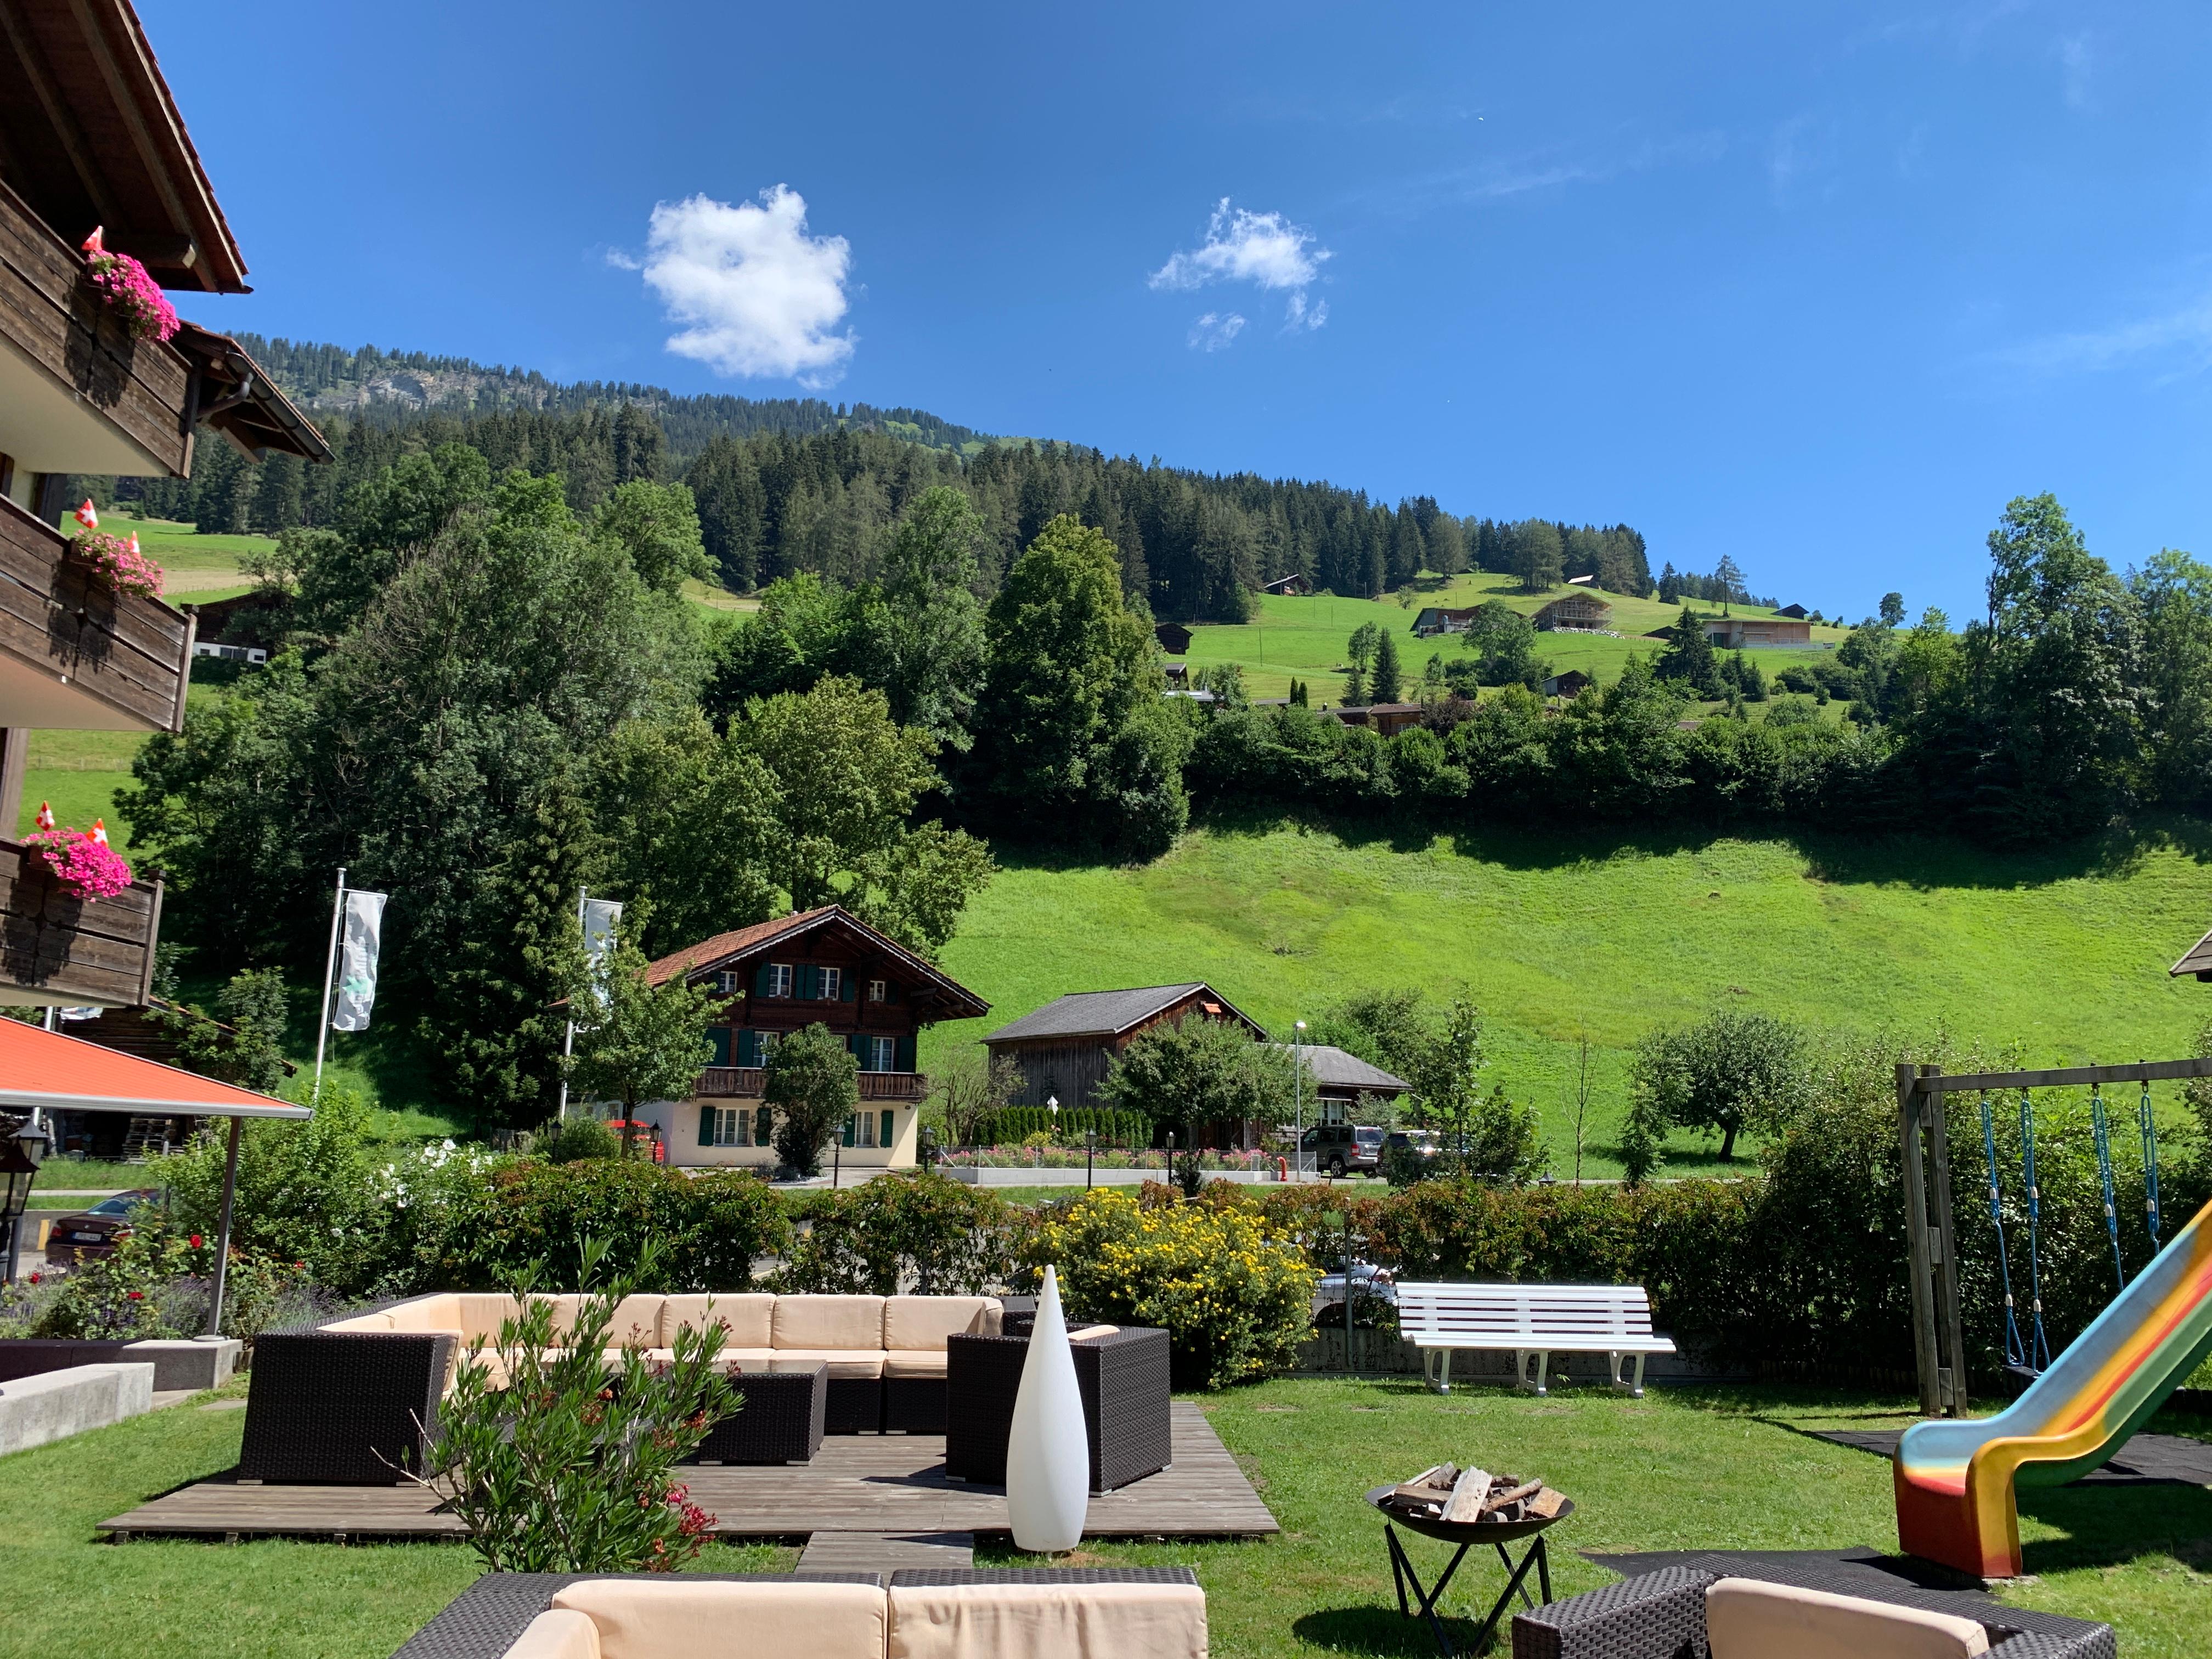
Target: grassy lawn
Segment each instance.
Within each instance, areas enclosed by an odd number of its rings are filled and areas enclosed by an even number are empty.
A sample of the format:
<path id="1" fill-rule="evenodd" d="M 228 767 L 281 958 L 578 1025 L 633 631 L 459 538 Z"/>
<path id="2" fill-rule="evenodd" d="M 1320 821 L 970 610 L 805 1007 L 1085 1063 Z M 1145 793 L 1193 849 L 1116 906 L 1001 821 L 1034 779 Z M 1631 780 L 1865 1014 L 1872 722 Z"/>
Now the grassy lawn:
<path id="1" fill-rule="evenodd" d="M 1441 653 L 1448 661 L 1467 652 L 1465 635 L 1416 640 L 1409 630 L 1423 606 L 1466 607 L 1496 599 L 1528 615 L 1562 595 L 1587 590 L 1563 586 L 1539 595 L 1522 595 L 1514 577 L 1487 573 L 1428 580 L 1376 601 L 1320 595 L 1300 598 L 1261 595 L 1249 625 L 1195 627 L 1186 660 L 1196 667 L 1235 661 L 1244 666 L 1248 693 L 1259 698 L 1285 696 L 1293 677 L 1310 682 L 1315 706 L 1340 701 L 1346 644 L 1353 630 L 1367 621 L 1400 635 L 1401 664 L 1408 678 L 1418 678 L 1430 655 Z M 1680 607 L 1612 593 L 1599 594 L 1613 609 L 1612 624 L 1620 636 L 1568 633 L 1541 635 L 1538 652 L 1559 671 L 1577 668 L 1606 682 L 1616 678 L 1632 653 L 1650 656 L 1664 646 L 1642 635 L 1679 619 Z M 1845 636 L 1844 629 L 1816 626 L 1810 650 L 1764 648 L 1749 653 L 1770 675 L 1784 665 L 1817 661 Z M 1732 613 L 1748 617 L 1774 614 L 1761 607 L 1731 606 Z M 1699 604 L 1701 612 L 1718 608 Z"/>
<path id="2" fill-rule="evenodd" d="M 210 600 L 223 592 L 242 591 L 246 583 L 240 562 L 250 553 L 275 548 L 276 538 L 255 535 L 204 534 L 191 524 L 136 516 L 126 507 L 119 505 L 101 513 L 101 529 L 119 536 L 137 535 L 143 552 L 164 569 L 163 595 L 172 602 Z"/>
<path id="3" fill-rule="evenodd" d="M 1285 1530 L 1261 1543 L 1095 1544 L 1070 1561 L 1192 1565 L 1206 1588 L 1212 1650 L 1227 1659 L 1327 1652 L 1416 1655 L 1431 1651 L 1425 1628 L 1398 1620 L 1377 1519 L 1359 1498 L 1366 1487 L 1446 1459 L 1550 1480 L 1579 1506 L 1551 1535 L 1555 1590 L 1566 1595 L 1613 1579 L 1575 1553 L 1705 1548 L 1894 1548 L 1888 1468 L 1881 1459 L 1808 1437 L 1805 1429 L 1901 1425 L 1898 1401 L 1802 1390 L 1655 1391 L 1642 1402 L 1581 1390 L 1542 1401 L 1492 1389 L 1431 1396 L 1414 1383 L 1288 1378 L 1200 1401 Z M 236 1454 L 242 1414 L 208 1397 L 147 1418 L 0 1460 L 0 1563 L 21 1594 L 0 1628 L 0 1656 L 46 1659 L 63 1650 L 97 1651 L 109 1659 L 168 1659 L 178 1652 L 266 1659 L 382 1659 L 477 1575 L 474 1556 L 454 1545 L 347 1546 L 267 1540 L 235 1547 L 149 1540 L 115 1547 L 95 1543 L 94 1524 L 149 1497 L 227 1468 Z M 2105 1486 L 2030 1494 L 2021 1526 L 2032 1578 L 2003 1592 L 2022 1604 L 2113 1622 L 2128 1659 L 2175 1659 L 2201 1651 L 2212 1492 L 2174 1486 Z M 1486 1606 L 1503 1582 L 1497 1567 L 1470 1557 L 1445 1604 L 1456 1615 Z M 709 1571 L 774 1571 L 793 1559 L 788 1548 L 716 1548 L 699 1564 Z M 1408 1546 L 1425 1574 L 1441 1566 L 1443 1547 L 1414 1538 Z M 1020 1558 L 986 1550 L 984 1564 Z"/>
<path id="4" fill-rule="evenodd" d="M 972 903 L 943 957 L 947 969 L 994 1005 L 985 1019 L 934 1027 L 924 1041 L 922 1065 L 1066 992 L 1206 980 L 1279 1035 L 1357 987 L 1416 986 L 1443 997 L 1464 981 L 1485 1011 L 1490 1075 L 1543 1112 L 1561 1176 L 1571 1173 L 1573 1082 L 1580 1037 L 1590 1040 L 1595 1088 L 1584 1175 L 1617 1174 L 1610 1152 L 1634 1041 L 1657 1023 L 1689 1023 L 1723 1001 L 1813 1024 L 2015 1047 L 2026 1064 L 2185 1054 L 2212 1004 L 2194 981 L 2169 981 L 2165 969 L 2212 921 L 2212 878 L 2192 825 L 2174 833 L 2007 856 L 1949 842 L 1605 836 L 1542 831 L 1364 839 L 1294 827 L 1193 832 L 1167 856 L 1143 867 L 1013 863 Z M 1715 1167 L 1682 1138 L 1670 1173 Z"/>

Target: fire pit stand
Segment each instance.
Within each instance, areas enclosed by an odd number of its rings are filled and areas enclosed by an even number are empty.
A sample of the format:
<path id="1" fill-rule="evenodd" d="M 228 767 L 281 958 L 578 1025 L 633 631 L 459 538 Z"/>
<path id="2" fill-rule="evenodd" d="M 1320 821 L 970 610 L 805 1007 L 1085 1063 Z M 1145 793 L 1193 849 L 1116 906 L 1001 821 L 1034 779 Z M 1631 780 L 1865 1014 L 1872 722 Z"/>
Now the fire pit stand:
<path id="1" fill-rule="evenodd" d="M 1499 1522 L 1456 1522 L 1407 1516 L 1385 1504 L 1395 1489 L 1388 1486 L 1369 1491 L 1366 1499 L 1386 1516 L 1385 1534 L 1401 1617 L 1425 1617 L 1443 1659 L 1458 1659 L 1437 1610 L 1439 1601 L 1468 1551 L 1478 1544 L 1492 1544 L 1510 1577 L 1482 1624 L 1468 1652 L 1480 1653 L 1487 1647 L 1497 1625 L 1517 1592 L 1523 1604 L 1532 1609 L 1540 1603 L 1529 1597 L 1524 1582 L 1532 1567 L 1536 1571 L 1542 1604 L 1553 1601 L 1544 1530 L 1574 1511 L 1571 1501 L 1564 1504 L 1556 1516 Z M 1457 1547 L 1452 1559 L 1433 1585 L 1425 1590 L 1395 1530 L 1397 1524 Z M 1524 1537 L 1531 1540 L 1516 1566 L 1504 1546 Z M 1407 1599 L 1408 1584 L 1414 1593 L 1412 1605 Z"/>

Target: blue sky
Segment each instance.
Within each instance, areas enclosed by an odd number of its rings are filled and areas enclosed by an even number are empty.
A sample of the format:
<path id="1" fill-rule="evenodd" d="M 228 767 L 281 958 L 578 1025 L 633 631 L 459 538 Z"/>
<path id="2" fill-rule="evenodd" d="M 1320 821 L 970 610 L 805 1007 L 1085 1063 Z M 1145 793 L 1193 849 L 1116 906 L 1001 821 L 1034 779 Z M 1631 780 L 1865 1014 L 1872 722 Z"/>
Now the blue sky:
<path id="1" fill-rule="evenodd" d="M 2051 489 L 2116 567 L 2171 545 L 2212 552 L 2212 10 L 2199 4 L 927 7 L 377 3 L 252 11 L 141 0 L 142 15 L 252 269 L 253 297 L 191 301 L 196 319 L 272 334 L 461 354 L 577 377 L 918 406 L 983 430 L 1064 438 L 1194 467 L 1323 477 L 1389 499 L 1429 492 L 1456 513 L 1636 524 L 1661 562 L 1705 570 L 1732 553 L 1759 590 L 1858 616 L 1890 587 L 1962 617 L 1979 609 L 1985 532 L 2011 495 Z"/>

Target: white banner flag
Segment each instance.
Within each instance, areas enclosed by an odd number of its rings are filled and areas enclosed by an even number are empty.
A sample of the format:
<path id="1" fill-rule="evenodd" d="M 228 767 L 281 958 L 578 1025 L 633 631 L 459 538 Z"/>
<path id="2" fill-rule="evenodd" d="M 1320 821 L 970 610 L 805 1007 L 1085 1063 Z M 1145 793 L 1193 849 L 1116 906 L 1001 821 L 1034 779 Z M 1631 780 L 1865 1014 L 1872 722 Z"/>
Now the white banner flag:
<path id="1" fill-rule="evenodd" d="M 616 932 L 623 913 L 623 902 L 586 900 L 583 905 L 582 925 L 586 955 L 594 970 L 600 966 L 614 947 Z"/>
<path id="2" fill-rule="evenodd" d="M 366 1030 L 369 1026 L 377 981 L 381 919 L 387 894 L 350 890 L 346 893 L 340 965 L 331 1029 L 349 1033 Z"/>

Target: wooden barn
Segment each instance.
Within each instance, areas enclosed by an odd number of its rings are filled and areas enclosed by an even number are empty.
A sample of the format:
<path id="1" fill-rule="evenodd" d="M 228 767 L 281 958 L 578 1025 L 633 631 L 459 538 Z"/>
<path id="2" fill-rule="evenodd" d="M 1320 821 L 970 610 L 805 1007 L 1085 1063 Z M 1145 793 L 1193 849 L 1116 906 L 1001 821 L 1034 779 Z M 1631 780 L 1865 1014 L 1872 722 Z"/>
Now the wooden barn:
<path id="1" fill-rule="evenodd" d="M 1424 706 L 1417 702 L 1389 704 L 1347 705 L 1334 711 L 1336 717 L 1346 725 L 1370 727 L 1383 737 L 1391 737 L 1420 724 L 1424 714 Z"/>
<path id="2" fill-rule="evenodd" d="M 1293 572 L 1263 584 L 1263 592 L 1281 596 L 1309 596 L 1313 591 L 1310 581 L 1302 574 Z"/>
<path id="3" fill-rule="evenodd" d="M 1064 1109 L 1093 1105 L 1111 1060 L 1144 1030 L 1194 1012 L 1206 1018 L 1239 1022 L 1258 1039 L 1267 1036 L 1261 1027 L 1206 984 L 1194 983 L 1066 994 L 987 1036 L 982 1041 L 993 1059 L 1011 1058 L 1021 1068 L 1023 1085 L 1009 1104 L 1042 1107 L 1055 1097 Z"/>
<path id="4" fill-rule="evenodd" d="M 1579 670 L 1569 670 L 1545 679 L 1541 684 L 1541 693 L 1545 697 L 1572 699 L 1595 683 L 1591 675 Z"/>
<path id="5" fill-rule="evenodd" d="M 1161 648 L 1170 656 L 1179 658 L 1186 657 L 1190 650 L 1193 637 L 1190 629 L 1182 625 L 1171 623 L 1160 623 L 1155 626 L 1155 636 Z"/>
<path id="6" fill-rule="evenodd" d="M 1611 606 L 1591 594 L 1578 592 L 1552 601 L 1535 612 L 1530 622 L 1538 631 L 1559 631 L 1562 630 L 1602 631 L 1611 627 Z"/>

